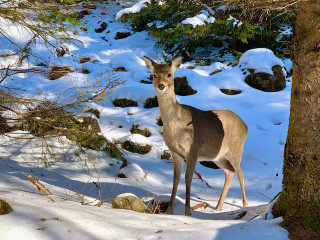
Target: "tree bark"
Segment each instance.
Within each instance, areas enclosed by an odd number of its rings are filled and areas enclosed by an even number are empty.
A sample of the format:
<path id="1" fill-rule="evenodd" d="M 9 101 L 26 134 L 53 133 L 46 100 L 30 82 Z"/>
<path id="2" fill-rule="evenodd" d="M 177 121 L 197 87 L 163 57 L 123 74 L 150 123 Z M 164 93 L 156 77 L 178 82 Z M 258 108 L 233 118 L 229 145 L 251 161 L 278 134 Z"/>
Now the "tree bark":
<path id="1" fill-rule="evenodd" d="M 305 229 L 312 229 L 312 239 L 320 239 L 320 4 L 318 0 L 300 1 L 294 33 L 292 47 L 293 77 L 291 97 L 291 104 L 289 126 L 284 155 L 283 178 L 283 189 L 277 202 L 273 209 L 274 216 L 284 216 L 283 226 L 288 227 L 295 225 L 299 222 Z"/>

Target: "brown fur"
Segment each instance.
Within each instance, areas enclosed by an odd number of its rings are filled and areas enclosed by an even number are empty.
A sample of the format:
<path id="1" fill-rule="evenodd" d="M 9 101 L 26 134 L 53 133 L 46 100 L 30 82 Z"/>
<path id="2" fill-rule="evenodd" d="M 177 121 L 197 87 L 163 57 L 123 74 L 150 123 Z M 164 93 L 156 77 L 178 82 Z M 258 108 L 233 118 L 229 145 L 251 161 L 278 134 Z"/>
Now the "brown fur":
<path id="1" fill-rule="evenodd" d="M 183 162 L 186 161 L 187 166 L 185 178 L 186 184 L 186 194 L 185 215 L 190 215 L 190 197 L 191 183 L 196 163 L 198 160 L 205 161 L 212 161 L 224 171 L 226 176 L 225 183 L 223 190 L 216 208 L 216 210 L 221 211 L 225 197 L 230 186 L 233 176 L 236 170 L 241 187 L 243 202 L 243 207 L 247 206 L 243 181 L 242 169 L 240 165 L 244 144 L 247 134 L 247 127 L 240 117 L 229 110 L 203 111 L 187 105 L 182 105 L 177 102 L 174 90 L 174 80 L 173 75 L 175 70 L 180 66 L 182 58 L 177 56 L 168 64 L 157 64 L 145 56 L 145 61 L 149 69 L 153 74 L 153 84 L 157 94 L 161 116 L 163 123 L 163 136 L 166 144 L 170 150 L 173 159 L 174 167 L 173 188 L 171 197 L 167 212 L 172 214 L 174 202 L 181 173 Z"/>

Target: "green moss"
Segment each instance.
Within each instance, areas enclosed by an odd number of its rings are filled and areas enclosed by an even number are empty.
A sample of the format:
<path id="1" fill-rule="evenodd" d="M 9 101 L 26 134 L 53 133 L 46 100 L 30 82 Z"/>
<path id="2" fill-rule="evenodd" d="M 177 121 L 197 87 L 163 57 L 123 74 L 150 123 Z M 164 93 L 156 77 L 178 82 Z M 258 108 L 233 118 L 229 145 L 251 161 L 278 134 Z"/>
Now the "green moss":
<path id="1" fill-rule="evenodd" d="M 0 215 L 8 214 L 9 213 L 13 211 L 12 207 L 5 201 L 1 199 L 0 200 Z"/>
<path id="2" fill-rule="evenodd" d="M 100 150 L 106 152 L 112 157 L 125 161 L 121 152 L 115 145 L 104 138 L 101 134 L 101 130 L 98 122 L 96 119 L 89 117 L 85 117 L 80 121 L 76 119 L 73 115 L 60 108 L 55 108 L 51 106 L 40 106 L 26 117 L 26 121 L 23 126 L 23 129 L 38 137 L 44 137 L 49 135 L 58 136 L 66 136 L 66 138 L 72 141 L 78 142 L 82 147 L 94 150 Z M 97 114 L 99 113 L 93 110 L 92 111 Z"/>
<path id="3" fill-rule="evenodd" d="M 127 142 L 122 143 L 122 147 L 126 150 L 130 152 L 141 154 L 143 155 L 146 154 L 151 151 L 151 145 L 149 145 L 141 146 L 137 144 L 130 141 L 125 141 Z"/>

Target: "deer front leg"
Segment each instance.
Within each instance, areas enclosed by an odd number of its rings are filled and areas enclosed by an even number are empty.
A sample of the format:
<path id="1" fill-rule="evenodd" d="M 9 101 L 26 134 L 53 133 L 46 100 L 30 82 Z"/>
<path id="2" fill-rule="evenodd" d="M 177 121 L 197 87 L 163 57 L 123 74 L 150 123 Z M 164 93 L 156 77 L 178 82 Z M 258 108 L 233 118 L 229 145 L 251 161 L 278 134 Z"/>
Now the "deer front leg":
<path id="1" fill-rule="evenodd" d="M 185 178 L 186 190 L 185 210 L 185 216 L 189 216 L 191 215 L 190 202 L 191 188 L 191 184 L 193 177 L 194 172 L 197 159 L 197 154 L 193 153 L 195 154 L 190 154 L 187 159 L 187 165 Z"/>
<path id="2" fill-rule="evenodd" d="M 174 167 L 173 180 L 173 185 L 172 192 L 170 200 L 166 213 L 169 214 L 173 214 L 173 209 L 176 195 L 179 182 L 180 182 L 181 174 L 182 169 L 184 160 L 177 154 L 172 152 L 171 152 L 173 160 Z"/>

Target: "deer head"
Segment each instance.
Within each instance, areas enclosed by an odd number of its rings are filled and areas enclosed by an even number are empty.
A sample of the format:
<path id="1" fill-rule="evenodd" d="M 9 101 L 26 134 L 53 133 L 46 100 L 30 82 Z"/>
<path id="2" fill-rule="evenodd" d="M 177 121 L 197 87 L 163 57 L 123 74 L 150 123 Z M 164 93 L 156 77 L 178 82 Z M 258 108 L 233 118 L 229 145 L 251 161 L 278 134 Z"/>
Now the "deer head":
<path id="1" fill-rule="evenodd" d="M 147 68 L 152 72 L 153 80 L 153 84 L 156 91 L 160 93 L 164 93 L 170 89 L 173 89 L 174 85 L 174 81 L 173 74 L 174 76 L 174 71 L 180 67 L 182 61 L 182 57 L 180 56 L 175 56 L 169 64 L 158 64 L 149 58 L 145 56 L 144 59 L 146 63 Z"/>

